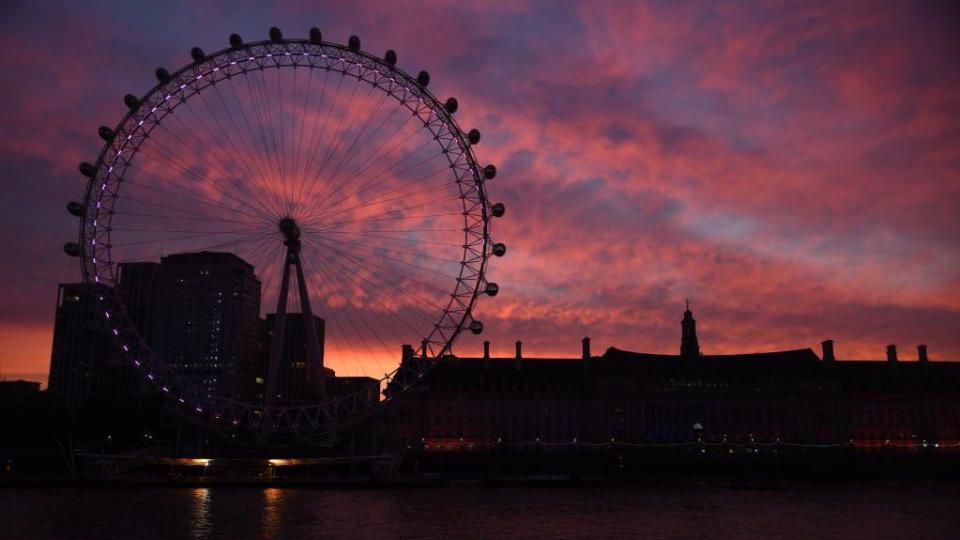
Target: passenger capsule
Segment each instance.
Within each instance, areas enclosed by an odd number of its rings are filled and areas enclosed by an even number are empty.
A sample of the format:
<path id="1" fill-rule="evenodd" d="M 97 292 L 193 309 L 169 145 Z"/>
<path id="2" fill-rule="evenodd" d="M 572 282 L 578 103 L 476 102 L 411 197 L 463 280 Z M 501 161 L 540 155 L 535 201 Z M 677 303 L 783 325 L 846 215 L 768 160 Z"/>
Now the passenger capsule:
<path id="1" fill-rule="evenodd" d="M 493 216 L 498 218 L 503 216 L 505 213 L 505 205 L 502 203 L 496 203 L 491 206 L 491 213 Z"/>
<path id="2" fill-rule="evenodd" d="M 493 255 L 498 257 L 502 257 L 506 252 L 506 248 L 505 244 L 501 243 L 496 243 L 491 247 Z"/>
<path id="3" fill-rule="evenodd" d="M 457 98 L 451 97 L 445 102 L 444 107 L 447 113 L 454 114 L 458 109 L 458 103 Z"/>
<path id="4" fill-rule="evenodd" d="M 79 164 L 79 170 L 83 176 L 90 178 L 94 176 L 96 172 L 96 168 L 91 163 L 87 162 L 83 162 Z"/>
<path id="5" fill-rule="evenodd" d="M 124 98 L 124 102 L 129 109 L 134 110 L 138 108 L 140 104 L 139 99 L 135 96 L 131 94 L 126 94 Z"/>
<path id="6" fill-rule="evenodd" d="M 111 142 L 115 136 L 115 132 L 109 128 L 105 126 L 101 126 L 98 130 L 98 135 L 106 142 Z"/>
<path id="7" fill-rule="evenodd" d="M 83 204 L 79 202 L 75 201 L 68 202 L 67 208 L 68 212 L 73 215 L 79 217 L 83 214 Z"/>
<path id="8" fill-rule="evenodd" d="M 164 83 L 168 82 L 171 78 L 170 73 L 164 68 L 160 67 L 155 70 L 155 75 L 157 79 L 160 83 Z"/>
<path id="9" fill-rule="evenodd" d="M 422 87 L 428 87 L 430 80 L 430 74 L 426 71 L 420 71 L 417 77 L 417 83 Z"/>
<path id="10" fill-rule="evenodd" d="M 398 61 L 397 54 L 392 48 L 386 51 L 384 56 L 384 60 L 390 67 L 394 67 Z"/>
<path id="11" fill-rule="evenodd" d="M 232 48 L 239 48 L 243 46 L 243 41 L 240 35 L 236 33 L 232 33 L 229 37 L 229 43 Z"/>
<path id="12" fill-rule="evenodd" d="M 482 322 L 475 320 L 471 322 L 469 327 L 471 332 L 474 334 L 481 334 L 483 331 L 483 326 Z"/>
<path id="13" fill-rule="evenodd" d="M 309 32 L 309 38 L 312 43 L 317 44 L 322 43 L 322 33 L 320 29 L 316 27 L 312 27 Z"/>
<path id="14" fill-rule="evenodd" d="M 497 175 L 497 170 L 495 166 L 489 163 L 483 170 L 484 178 L 488 180 L 492 179 Z"/>
<path id="15" fill-rule="evenodd" d="M 73 242 L 68 242 L 63 245 L 64 252 L 68 255 L 72 257 L 79 257 L 81 254 L 81 248 L 77 243 Z"/>
<path id="16" fill-rule="evenodd" d="M 269 37 L 272 42 L 277 43 L 282 41 L 283 39 L 282 33 L 279 28 L 275 27 L 271 27 L 269 31 Z"/>
<path id="17" fill-rule="evenodd" d="M 348 46 L 350 50 L 356 52 L 360 50 L 360 41 L 359 37 L 355 35 L 351 35 L 348 40 Z"/>
<path id="18" fill-rule="evenodd" d="M 487 295 L 492 297 L 497 295 L 499 291 L 499 287 L 497 283 L 489 282 L 486 286 L 484 291 Z"/>
<path id="19" fill-rule="evenodd" d="M 471 129 L 469 132 L 467 137 L 470 144 L 475 145 L 479 143 L 481 138 L 480 130 L 476 129 Z"/>
<path id="20" fill-rule="evenodd" d="M 201 48 L 197 47 L 191 48 L 191 57 L 193 58 L 194 62 L 198 63 L 203 62 L 206 58 L 205 54 Z"/>

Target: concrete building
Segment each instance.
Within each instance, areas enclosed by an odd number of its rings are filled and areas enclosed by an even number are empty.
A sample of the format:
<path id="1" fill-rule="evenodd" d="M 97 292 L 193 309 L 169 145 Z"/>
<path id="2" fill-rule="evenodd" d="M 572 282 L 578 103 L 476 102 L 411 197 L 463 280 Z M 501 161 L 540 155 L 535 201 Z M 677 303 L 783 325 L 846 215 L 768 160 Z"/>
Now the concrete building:
<path id="1" fill-rule="evenodd" d="M 92 396 L 115 397 L 128 397 L 134 395 L 139 387 L 139 379 L 134 368 L 123 361 L 114 349 L 113 344 L 103 327 L 95 308 L 99 288 L 80 283 L 58 285 L 58 290 L 48 389 L 62 400 L 69 414 L 75 415 Z"/>
<path id="2" fill-rule="evenodd" d="M 134 263 L 118 263 L 118 290 L 128 318 L 133 326 L 144 340 L 151 346 L 156 346 L 156 337 L 159 331 L 158 306 L 161 264 L 153 262 L 138 262 Z"/>
<path id="3" fill-rule="evenodd" d="M 157 304 L 158 331 L 154 339 L 157 352 L 165 362 L 196 387 L 210 395 L 242 398 L 255 393 L 258 360 L 257 353 L 261 285 L 251 264 L 231 253 L 200 252 L 170 255 L 162 258 L 159 271 L 159 298 Z"/>
<path id="4" fill-rule="evenodd" d="M 908 361 L 898 358 L 896 345 L 888 345 L 886 359 L 869 361 L 833 361 L 835 374 L 843 391 L 843 409 L 845 413 L 845 427 L 852 439 L 879 446 L 892 444 L 898 445 L 933 444 L 949 441 L 960 441 L 960 362 L 929 361 L 926 345 L 919 345 L 917 359 Z M 832 361 L 832 342 L 825 342 L 825 362 Z"/>
<path id="5" fill-rule="evenodd" d="M 8 411 L 13 407 L 20 407 L 29 399 L 40 393 L 40 383 L 31 381 L 21 380 L 2 380 L 0 383 L 0 404 L 3 404 L 0 410 Z"/>
<path id="6" fill-rule="evenodd" d="M 930 362 L 921 346 L 919 362 L 899 363 L 893 348 L 886 361 L 836 361 L 832 342 L 824 342 L 823 359 L 810 349 L 731 355 L 706 355 L 701 352 L 689 307 L 682 320 L 681 355 L 639 353 L 611 348 L 599 356 L 591 355 L 589 338 L 583 339 L 581 358 L 526 358 L 518 341 L 514 358 L 490 358 L 488 343 L 483 358 L 449 358 L 432 367 L 421 381 L 404 381 L 402 377 L 388 386 L 387 392 L 397 396 L 388 425 L 395 444 L 423 444 L 433 448 L 489 447 L 494 443 L 508 445 L 616 443 L 665 446 L 678 443 L 705 442 L 828 444 L 842 442 L 898 441 L 919 445 L 931 441 L 960 441 L 960 362 Z M 416 373 L 426 361 L 405 345 L 401 362 Z M 398 392 L 405 383 L 411 386 L 405 393 Z"/>
<path id="7" fill-rule="evenodd" d="M 287 313 L 284 327 L 282 348 L 276 389 L 277 395 L 274 403 L 281 405 L 297 405 L 317 402 L 322 398 L 317 385 L 318 380 L 313 371 L 315 367 L 308 361 L 306 328 L 303 313 Z M 262 321 L 264 336 L 260 341 L 266 345 L 262 350 L 258 378 L 258 385 L 262 383 L 270 353 L 270 347 L 276 322 L 276 314 L 271 313 Z M 314 325 L 318 338 L 321 364 L 324 356 L 325 324 L 323 319 L 314 316 Z M 332 378 L 336 375 L 332 369 L 322 367 L 325 372 L 325 378 Z"/>

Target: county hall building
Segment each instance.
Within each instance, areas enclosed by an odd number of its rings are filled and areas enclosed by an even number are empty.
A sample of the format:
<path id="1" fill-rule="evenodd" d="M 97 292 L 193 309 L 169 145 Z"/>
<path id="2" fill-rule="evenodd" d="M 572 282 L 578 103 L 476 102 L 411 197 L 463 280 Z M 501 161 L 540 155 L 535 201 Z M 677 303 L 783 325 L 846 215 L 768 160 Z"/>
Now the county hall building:
<path id="1" fill-rule="evenodd" d="M 526 358 L 518 341 L 515 357 L 491 358 L 487 342 L 483 357 L 446 359 L 429 369 L 420 381 L 395 380 L 385 391 L 388 395 L 404 384 L 409 385 L 391 409 L 387 430 L 393 443 L 431 450 L 467 450 L 601 444 L 665 446 L 696 442 L 710 443 L 807 445 L 854 444 L 863 447 L 919 447 L 960 442 L 960 362 L 928 361 L 926 346 L 919 346 L 917 360 L 901 361 L 894 345 L 888 347 L 885 361 L 840 361 L 834 357 L 832 341 L 824 341 L 820 356 L 811 349 L 728 355 L 701 354 L 693 316 L 689 308 L 683 314 L 680 355 L 638 353 L 612 348 L 597 357 L 591 353 L 589 338 L 583 338 L 581 358 Z M 425 360 L 405 345 L 401 362 L 417 372 Z"/>

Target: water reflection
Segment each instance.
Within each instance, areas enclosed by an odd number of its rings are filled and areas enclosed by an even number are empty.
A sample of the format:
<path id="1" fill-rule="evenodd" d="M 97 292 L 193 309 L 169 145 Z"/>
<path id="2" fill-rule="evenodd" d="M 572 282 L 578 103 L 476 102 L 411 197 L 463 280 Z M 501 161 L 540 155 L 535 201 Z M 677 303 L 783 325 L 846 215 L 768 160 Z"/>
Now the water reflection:
<path id="1" fill-rule="evenodd" d="M 279 531 L 282 518 L 281 509 L 284 503 L 284 489 L 272 487 L 264 490 L 264 504 L 262 526 L 263 536 L 267 538 L 272 538 L 276 536 Z"/>
<path id="2" fill-rule="evenodd" d="M 781 485 L 759 489 L 733 489 L 723 482 L 657 484 L 569 488 L 486 488 L 474 486 L 420 489 L 339 489 L 218 487 L 206 488 L 102 488 L 31 490 L 0 489 L 1 538 L 135 538 L 139 540 L 182 538 L 255 538 L 274 539 L 307 538 L 627 538 L 844 538 L 956 538 L 960 525 L 960 485 L 946 482 L 881 484 Z"/>
<path id="3" fill-rule="evenodd" d="M 211 500 L 211 489 L 207 487 L 193 488 L 191 501 L 192 529 L 192 536 L 195 538 L 205 538 L 209 537 L 213 530 L 213 525 L 211 517 L 210 498 Z"/>

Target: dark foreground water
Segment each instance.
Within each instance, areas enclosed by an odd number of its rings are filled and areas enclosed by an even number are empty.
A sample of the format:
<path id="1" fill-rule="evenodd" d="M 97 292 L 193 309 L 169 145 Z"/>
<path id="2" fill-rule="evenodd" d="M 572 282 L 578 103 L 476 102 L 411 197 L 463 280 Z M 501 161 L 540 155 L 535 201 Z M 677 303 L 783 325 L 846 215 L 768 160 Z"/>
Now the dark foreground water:
<path id="1" fill-rule="evenodd" d="M 300 488 L 215 488 L 0 489 L 0 538 L 285 538 L 526 538 L 960 538 L 960 486 L 953 484 L 888 483 L 824 485 L 789 485 L 777 490 L 735 489 L 721 482 L 703 483 L 685 482 L 590 488 L 499 488 L 461 487 L 367 490 L 324 490 Z"/>

